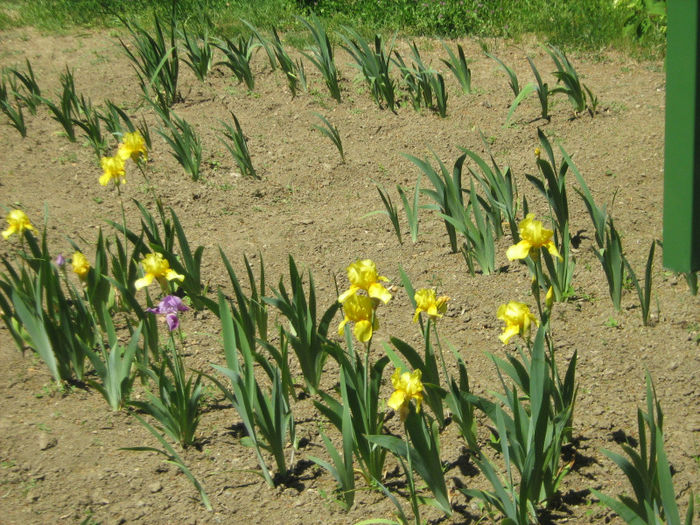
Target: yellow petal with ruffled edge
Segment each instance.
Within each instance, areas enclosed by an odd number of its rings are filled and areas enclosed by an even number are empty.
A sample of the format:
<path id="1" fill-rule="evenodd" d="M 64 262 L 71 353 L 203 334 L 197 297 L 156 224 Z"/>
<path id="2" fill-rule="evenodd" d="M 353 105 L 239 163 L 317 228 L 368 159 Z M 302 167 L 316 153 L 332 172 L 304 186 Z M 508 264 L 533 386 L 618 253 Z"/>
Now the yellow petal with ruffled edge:
<path id="1" fill-rule="evenodd" d="M 356 286 L 352 285 L 351 287 L 338 297 L 338 302 L 343 303 L 350 297 L 354 295 L 360 288 Z"/>
<path id="2" fill-rule="evenodd" d="M 144 277 L 136 280 L 134 284 L 136 290 L 140 290 L 140 289 L 148 286 L 152 283 L 154 279 L 154 275 L 152 274 L 147 273 Z"/>
<path id="3" fill-rule="evenodd" d="M 179 274 L 175 271 L 171 269 L 168 269 L 165 274 L 165 278 L 169 281 L 175 279 L 181 282 L 184 281 L 184 275 L 180 274 Z"/>
<path id="4" fill-rule="evenodd" d="M 387 401 L 387 405 L 391 408 L 396 411 L 400 411 L 402 407 L 407 401 L 406 393 L 402 390 L 397 390 L 392 393 L 391 398 Z"/>
<path id="5" fill-rule="evenodd" d="M 507 250 L 506 255 L 509 260 L 521 259 L 525 259 L 529 254 L 533 244 L 526 240 L 522 240 L 514 245 L 510 246 Z"/>
<path id="6" fill-rule="evenodd" d="M 358 341 L 365 343 L 371 339 L 372 339 L 372 323 L 368 321 L 361 321 L 356 323 L 353 332 Z"/>
<path id="7" fill-rule="evenodd" d="M 413 322 L 415 323 L 418 322 L 422 309 L 419 307 L 417 307 L 414 314 L 413 318 Z"/>
<path id="8" fill-rule="evenodd" d="M 356 321 L 353 332 L 358 341 L 364 343 L 370 340 L 372 336 L 373 330 L 372 323 L 366 320 L 357 322 Z"/>
<path id="9" fill-rule="evenodd" d="M 504 332 L 499 335 L 499 339 L 504 343 L 502 344 L 508 344 L 511 338 L 516 335 L 520 334 L 520 327 L 517 325 L 509 325 L 504 328 Z"/>
<path id="10" fill-rule="evenodd" d="M 548 251 L 552 256 L 557 258 L 561 260 L 564 260 L 558 251 L 556 246 L 553 241 L 551 241 L 545 245 L 548 250 Z"/>
<path id="11" fill-rule="evenodd" d="M 389 302 L 392 297 L 391 293 L 382 285 L 378 283 L 374 283 L 369 286 L 368 291 L 368 295 L 373 298 L 380 300 L 385 304 Z"/>

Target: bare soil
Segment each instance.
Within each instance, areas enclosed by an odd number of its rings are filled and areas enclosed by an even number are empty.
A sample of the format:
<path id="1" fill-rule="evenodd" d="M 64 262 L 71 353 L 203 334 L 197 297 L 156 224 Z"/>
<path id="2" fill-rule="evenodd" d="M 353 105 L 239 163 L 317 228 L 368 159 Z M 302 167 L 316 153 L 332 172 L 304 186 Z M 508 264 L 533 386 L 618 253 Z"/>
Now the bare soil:
<path id="1" fill-rule="evenodd" d="M 597 115 L 575 115 L 564 95 L 554 97 L 549 122 L 539 119 L 539 104 L 531 97 L 516 111 L 513 127 L 503 127 L 512 95 L 505 76 L 483 53 L 479 41 L 459 40 L 471 61 L 473 93 L 464 96 L 439 59 L 447 56 L 437 40 L 417 42 L 426 61 L 446 74 L 449 95 L 447 119 L 405 104 L 395 113 L 378 109 L 345 52 L 338 50 L 337 63 L 343 77 L 343 102 L 331 100 L 320 77 L 308 62 L 309 91 L 292 98 L 280 71 L 271 71 L 262 50 L 254 56 L 255 91 L 250 93 L 220 66 L 201 84 L 183 64 L 181 86 L 184 101 L 173 108 L 201 134 L 204 152 L 202 181 L 191 181 L 169 153 L 153 113 L 137 107 L 141 97 L 136 77 L 114 33 L 78 31 L 65 35 L 46 35 L 26 29 L 0 33 L 0 66 L 21 65 L 29 58 L 45 96 L 55 99 L 61 71 L 74 69 L 77 91 L 99 104 L 108 99 L 147 119 L 154 139 L 148 167 L 158 195 L 178 213 L 192 246 L 205 246 L 203 274 L 211 289 L 231 288 L 217 253 L 220 246 L 242 276 L 244 254 L 256 265 L 262 255 L 270 284 L 287 274 L 287 254 L 313 273 L 322 310 L 336 299 L 335 281 L 345 287 L 345 266 L 359 258 L 372 258 L 395 287 L 394 300 L 380 310 L 380 327 L 373 347 L 378 356 L 391 334 L 417 345 L 421 339 L 398 276 L 400 264 L 418 287 L 433 287 L 452 298 L 439 331 L 465 358 L 476 394 L 500 388 L 489 352 L 501 356 L 513 350 L 499 343 L 498 305 L 515 299 L 533 304 L 526 267 L 506 259 L 509 236 L 498 241 L 497 274 L 470 276 L 460 254 L 451 253 L 442 222 L 431 210 L 421 210 L 419 242 L 412 244 L 406 229 L 400 246 L 385 215 L 365 215 L 382 207 L 374 183 L 384 184 L 398 202 L 395 185 L 413 188 L 419 171 L 404 155 L 431 158 L 433 151 L 449 168 L 464 147 L 486 156 L 482 132 L 500 166 L 511 166 L 521 192 L 539 217 L 548 212 L 524 174 L 536 174 L 535 151 L 538 126 L 572 156 L 599 203 L 607 203 L 623 236 L 624 249 L 640 276 L 651 241 L 662 237 L 665 78 L 661 62 L 639 62 L 612 51 L 569 57 L 600 102 Z M 95 523 L 354 523 L 367 518 L 391 518 L 395 509 L 383 494 L 360 489 L 354 507 L 345 514 L 333 500 L 334 480 L 308 460 L 309 456 L 326 457 L 318 427 L 326 425 L 307 397 L 293 406 L 302 445 L 296 453 L 294 476 L 273 490 L 261 480 L 253 452 L 241 445 L 237 415 L 214 388 L 210 388 L 199 432 L 199 446 L 181 453 L 212 499 L 213 512 L 206 512 L 187 478 L 155 454 L 126 452 L 121 447 L 158 445 L 128 412 L 112 413 L 97 391 L 74 387 L 58 393 L 44 364 L 30 351 L 19 352 L 3 325 L 0 329 L 0 523 Z M 555 307 L 553 327 L 558 354 L 564 363 L 577 349 L 579 392 L 574 423 L 574 444 L 566 453 L 575 462 L 549 518 L 553 523 L 617 523 L 621 521 L 592 497 L 591 487 L 610 494 L 632 493 L 621 471 L 600 452 L 602 448 L 620 452 L 619 442 L 636 436 L 636 409 L 644 404 L 644 372 L 652 374 L 665 414 L 666 449 L 673 468 L 675 487 L 683 512 L 691 492 L 700 493 L 700 297 L 691 296 L 683 278 L 663 269 L 661 249 L 657 251 L 653 275 L 653 325 L 643 327 L 635 291 L 624 290 L 622 312 L 613 310 L 603 272 L 595 255 L 592 225 L 570 179 L 571 230 L 583 240 L 576 250 L 575 297 Z M 0 203 L 7 208 L 21 206 L 38 226 L 47 210 L 50 243 L 54 252 L 72 253 L 68 237 L 80 244 L 90 259 L 98 228 L 111 231 L 105 221 L 119 219 L 120 209 L 116 192 L 97 183 L 101 170 L 90 147 L 82 140 L 70 144 L 43 107 L 36 116 L 27 115 L 29 135 L 24 139 L 6 123 L 1 124 Z M 189 312 L 183 316 L 186 366 L 206 371 L 223 360 L 220 328 L 211 312 Z M 525 56 L 531 56 L 550 85 L 554 85 L 551 60 L 536 42 L 487 41 L 490 51 L 515 68 L 523 83 L 532 76 Z M 451 424 L 441 438 L 450 485 L 487 488 Z M 217 136 L 233 110 L 242 124 L 260 181 L 243 178 Z M 483 510 L 454 490 L 454 517 L 440 521 L 438 511 L 423 509 L 431 523 L 477 523 Z M 129 172 L 123 191 L 129 226 L 138 229 L 139 214 L 131 199 L 151 204 L 140 174 Z M 346 154 L 345 164 L 329 141 L 311 127 L 320 112 L 339 128 Z M 322 387 L 331 389 L 339 377 L 329 361 Z M 409 43 L 400 41 L 397 46 L 405 57 Z M 392 419 L 388 429 L 398 431 L 400 425 Z"/>

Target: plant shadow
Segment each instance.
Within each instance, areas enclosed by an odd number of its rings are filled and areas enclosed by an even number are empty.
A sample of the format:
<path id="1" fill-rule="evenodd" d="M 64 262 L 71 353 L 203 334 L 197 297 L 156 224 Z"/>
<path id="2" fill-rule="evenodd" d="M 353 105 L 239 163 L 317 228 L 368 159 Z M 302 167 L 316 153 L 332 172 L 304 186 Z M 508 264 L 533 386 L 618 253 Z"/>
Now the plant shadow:
<path id="1" fill-rule="evenodd" d="M 589 455 L 585 455 L 582 451 L 587 451 L 589 447 L 585 443 L 588 439 L 580 435 L 571 438 L 570 442 L 563 445 L 561 450 L 562 460 L 565 464 L 571 464 L 571 471 L 579 471 L 583 468 L 599 463 L 595 457 Z"/>

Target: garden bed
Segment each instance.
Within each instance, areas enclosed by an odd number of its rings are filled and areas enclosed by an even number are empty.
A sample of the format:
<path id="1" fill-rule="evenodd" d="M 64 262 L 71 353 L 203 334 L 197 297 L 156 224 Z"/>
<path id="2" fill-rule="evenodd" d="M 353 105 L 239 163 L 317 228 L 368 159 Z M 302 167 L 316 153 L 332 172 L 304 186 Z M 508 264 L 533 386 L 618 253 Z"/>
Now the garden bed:
<path id="1" fill-rule="evenodd" d="M 550 120 L 541 119 L 537 96 L 527 97 L 504 128 L 512 97 L 506 76 L 474 40 L 459 40 L 470 62 L 472 92 L 465 95 L 440 59 L 447 56 L 439 41 L 423 39 L 416 42 L 425 63 L 443 71 L 449 96 L 445 119 L 425 107 L 416 112 L 406 98 L 394 113 L 377 107 L 347 53 L 337 50 L 342 102 L 333 101 L 316 69 L 306 60 L 309 89 L 292 98 L 281 70 L 272 71 L 261 48 L 251 61 L 256 87 L 250 92 L 220 65 L 202 83 L 181 63 L 181 100 L 171 109 L 190 123 L 202 139 L 202 176 L 196 181 L 184 173 L 155 129 L 162 126 L 152 110 L 138 105 L 142 98 L 136 75 L 116 36 L 97 31 L 48 36 L 25 28 L 1 33 L 0 65 L 21 68 L 30 60 L 43 95 L 55 101 L 65 67 L 74 72 L 76 91 L 98 105 L 109 99 L 147 122 L 153 139 L 146 169 L 155 194 L 178 215 L 191 247 L 204 246 L 202 277 L 214 301 L 218 287 L 232 295 L 232 287 L 217 250 L 224 251 L 239 276 L 245 276 L 244 255 L 256 271 L 263 260 L 269 287 L 288 276 L 288 256 L 313 274 L 321 313 L 347 288 L 346 267 L 358 259 L 373 259 L 394 298 L 378 310 L 380 327 L 374 334 L 372 359 L 378 359 L 390 337 L 397 336 L 420 349 L 423 341 L 399 273 L 402 267 L 416 288 L 431 287 L 451 299 L 438 327 L 443 346 L 452 345 L 467 364 L 472 392 L 486 396 L 501 387 L 490 355 L 515 355 L 515 346 L 499 342 L 502 324 L 495 316 L 499 306 L 515 299 L 535 307 L 527 265 L 505 258 L 513 239 L 507 234 L 496 242 L 496 273 L 470 275 L 461 253 L 452 253 L 443 222 L 434 210 L 420 209 L 418 241 L 413 243 L 402 217 L 403 245 L 399 243 L 387 215 L 369 213 L 384 209 L 375 184 L 382 184 L 400 207 L 396 183 L 411 195 L 420 170 L 405 155 L 443 162 L 450 169 L 465 147 L 488 160 L 485 142 L 499 167 L 510 166 L 521 198 L 527 195 L 530 211 L 546 221 L 548 206 L 524 175 L 538 175 L 535 152 L 540 128 L 553 144 L 557 163 L 562 162 L 558 144 L 570 155 L 600 205 L 607 204 L 632 267 L 641 279 L 650 243 L 662 235 L 665 80 L 661 62 L 638 62 L 615 52 L 570 56 L 580 76 L 600 101 L 594 115 L 575 112 L 564 94 L 551 97 Z M 319 428 L 337 441 L 339 435 L 312 404 L 318 398 L 301 396 L 292 405 L 300 448 L 293 453 L 292 473 L 273 488 L 264 483 L 253 450 L 240 444 L 244 433 L 239 416 L 208 379 L 196 446 L 178 452 L 209 495 L 213 511 L 206 511 L 189 479 L 155 454 L 126 451 L 121 448 L 160 445 L 125 409 L 114 413 L 96 390 L 73 383 L 59 391 L 44 364 L 30 349 L 19 352 L 5 326 L 0 328 L 0 357 L 6 378 L 0 382 L 0 438 L 1 522 L 15 523 L 101 522 L 184 523 L 224 522 L 352 523 L 371 518 L 393 518 L 394 506 L 381 491 L 371 489 L 359 475 L 354 506 L 346 513 L 334 500 L 335 480 L 309 457 L 327 458 Z M 691 490 L 698 494 L 700 443 L 700 298 L 691 295 L 684 278 L 662 269 L 662 249 L 655 251 L 650 325 L 643 325 L 636 290 L 624 287 L 621 312 L 614 310 L 596 250 L 594 230 L 572 175 L 567 179 L 575 264 L 572 295 L 552 307 L 552 338 L 562 364 L 578 352 L 578 397 L 573 420 L 572 443 L 564 449 L 564 461 L 573 463 L 544 519 L 555 523 L 620 522 L 609 509 L 598 504 L 590 488 L 612 495 L 632 492 L 622 472 L 600 450 L 621 451 L 619 443 L 636 439 L 637 407 L 645 407 L 645 371 L 652 376 L 664 413 L 666 448 L 681 509 L 685 510 Z M 152 195 L 138 171 L 130 166 L 120 192 L 97 183 L 102 171 L 92 149 L 82 138 L 71 144 L 43 105 L 35 116 L 27 114 L 27 138 L 5 123 L 0 127 L 3 161 L 0 170 L 0 204 L 23 209 L 40 231 L 46 227 L 50 253 L 72 255 L 71 238 L 92 261 L 99 227 L 109 237 L 116 232 L 106 221 L 120 222 L 123 201 L 128 228 L 139 231 L 141 215 L 132 198 L 152 209 Z M 485 509 L 459 492 L 460 487 L 488 489 L 454 424 L 447 425 L 440 438 L 454 514 L 442 523 L 476 523 Z M 220 319 L 205 309 L 181 314 L 185 367 L 215 375 L 211 363 L 224 364 Z M 550 57 L 538 43 L 488 40 L 481 43 L 525 79 L 530 79 L 529 55 L 552 88 L 556 82 Z M 231 111 L 240 121 L 259 180 L 244 177 L 219 139 L 222 122 L 232 123 Z M 344 163 L 330 140 L 312 126 L 320 123 L 317 112 L 338 128 L 344 151 Z M 395 461 L 388 459 L 386 484 L 405 498 L 407 491 Z M 337 366 L 329 358 L 320 385 L 330 392 L 339 380 Z M 385 370 L 380 404 L 390 399 L 392 365 Z M 299 394 L 305 382 L 293 355 L 290 366 Z M 488 441 L 487 421 L 479 416 L 479 438 L 483 445 Z M 387 421 L 387 430 L 401 436 L 401 425 L 397 416 Z M 423 518 L 438 521 L 442 513 L 426 505 Z M 19 241 L 3 242 L 0 253 L 9 257 Z M 395 44 L 404 57 L 409 54 L 409 41 Z M 333 337 L 343 316 L 339 313 L 330 324 Z M 143 388 L 137 379 L 133 398 L 143 398 Z M 457 373 L 448 351 L 449 372 Z"/>

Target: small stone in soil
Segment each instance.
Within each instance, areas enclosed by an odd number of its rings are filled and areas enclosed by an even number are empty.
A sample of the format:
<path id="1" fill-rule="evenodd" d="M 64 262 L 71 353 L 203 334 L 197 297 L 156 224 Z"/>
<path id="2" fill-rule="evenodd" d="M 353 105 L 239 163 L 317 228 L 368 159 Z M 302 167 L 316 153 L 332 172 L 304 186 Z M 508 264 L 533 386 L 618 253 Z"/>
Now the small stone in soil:
<path id="1" fill-rule="evenodd" d="M 105 498 L 105 497 L 102 492 L 101 489 L 97 488 L 91 493 L 90 497 L 93 504 L 105 505 L 109 504 L 109 500 Z"/>
<path id="2" fill-rule="evenodd" d="M 46 450 L 56 446 L 57 444 L 57 439 L 48 435 L 47 433 L 43 432 L 39 436 L 38 441 L 40 450 Z"/>
<path id="3" fill-rule="evenodd" d="M 151 493 L 156 493 L 162 490 L 163 486 L 160 482 L 155 482 L 148 485 L 148 488 Z"/>

